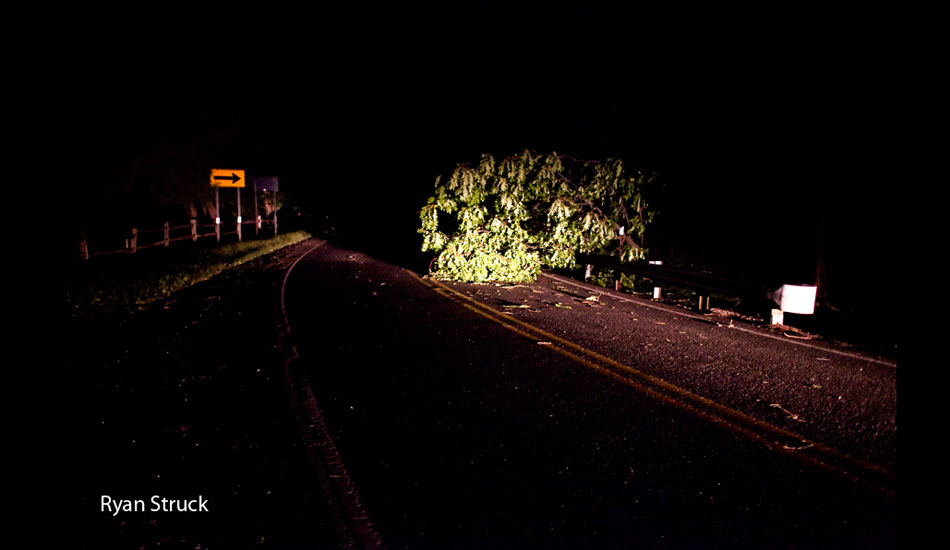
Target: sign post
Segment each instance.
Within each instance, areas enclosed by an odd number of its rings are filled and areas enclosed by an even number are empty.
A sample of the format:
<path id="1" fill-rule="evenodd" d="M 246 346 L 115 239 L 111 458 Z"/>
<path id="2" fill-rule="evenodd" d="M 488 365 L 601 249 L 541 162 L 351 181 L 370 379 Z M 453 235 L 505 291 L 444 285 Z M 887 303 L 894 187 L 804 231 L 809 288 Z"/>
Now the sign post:
<path id="1" fill-rule="evenodd" d="M 216 204 L 215 213 L 215 231 L 217 240 L 220 244 L 221 237 L 220 222 L 221 224 L 220 211 L 220 205 L 219 190 L 217 187 L 215 190 L 215 199 L 216 197 L 215 206 Z"/>
<path id="2" fill-rule="evenodd" d="M 240 189 L 236 189 L 237 205 L 237 227 L 236 225 L 238 241 L 241 242 L 242 240 L 242 218 L 241 214 L 240 193 Z"/>
<path id="3" fill-rule="evenodd" d="M 220 204 L 219 192 L 221 187 L 230 188 L 236 188 L 237 196 L 237 228 L 238 240 L 241 241 L 240 189 L 245 187 L 245 170 L 212 169 L 210 179 L 211 186 L 215 188 L 216 204 L 216 214 L 215 224 L 217 241 L 220 242 L 221 236 L 221 227 Z"/>

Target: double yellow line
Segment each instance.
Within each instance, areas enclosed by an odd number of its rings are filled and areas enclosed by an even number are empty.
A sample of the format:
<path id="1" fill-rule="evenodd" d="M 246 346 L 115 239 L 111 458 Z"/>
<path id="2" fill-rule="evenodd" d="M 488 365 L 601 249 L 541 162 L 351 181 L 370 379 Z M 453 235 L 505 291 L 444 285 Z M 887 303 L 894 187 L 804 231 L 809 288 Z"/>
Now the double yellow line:
<path id="1" fill-rule="evenodd" d="M 788 430 L 775 426 L 691 392 L 524 322 L 507 315 L 455 290 L 439 281 L 428 278 L 424 279 L 407 270 L 417 281 L 479 315 L 496 323 L 515 333 L 535 342 L 549 342 L 551 350 L 580 364 L 654 398 L 718 425 L 732 432 L 762 444 L 771 449 L 793 457 L 805 463 L 831 472 L 892 498 L 896 495 L 896 476 L 878 466 L 849 456 L 831 447 L 808 439 Z"/>

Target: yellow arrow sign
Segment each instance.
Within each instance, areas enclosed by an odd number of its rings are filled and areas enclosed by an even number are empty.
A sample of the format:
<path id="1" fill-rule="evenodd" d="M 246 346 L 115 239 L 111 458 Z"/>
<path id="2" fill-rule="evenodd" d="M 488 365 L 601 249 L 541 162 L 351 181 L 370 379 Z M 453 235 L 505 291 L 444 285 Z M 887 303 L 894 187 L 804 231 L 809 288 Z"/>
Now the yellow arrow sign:
<path id="1" fill-rule="evenodd" d="M 211 187 L 245 188 L 245 170 L 211 169 Z"/>

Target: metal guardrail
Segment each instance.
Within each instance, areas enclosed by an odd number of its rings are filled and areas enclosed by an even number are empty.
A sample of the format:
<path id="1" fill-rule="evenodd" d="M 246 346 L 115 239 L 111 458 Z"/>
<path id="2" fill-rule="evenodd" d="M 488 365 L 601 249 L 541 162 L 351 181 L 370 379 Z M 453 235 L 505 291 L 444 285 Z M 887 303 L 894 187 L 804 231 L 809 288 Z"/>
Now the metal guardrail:
<path id="1" fill-rule="evenodd" d="M 643 261 L 623 263 L 615 256 L 580 254 L 577 259 L 578 263 L 586 265 L 585 280 L 589 278 L 593 266 L 639 275 L 657 281 L 664 281 L 675 285 L 697 290 L 697 309 L 701 311 L 709 310 L 709 293 L 717 293 L 740 297 L 755 302 L 760 302 L 764 308 L 772 302 L 773 291 L 765 286 L 672 268 Z M 615 289 L 619 289 L 619 277 L 615 282 Z"/>

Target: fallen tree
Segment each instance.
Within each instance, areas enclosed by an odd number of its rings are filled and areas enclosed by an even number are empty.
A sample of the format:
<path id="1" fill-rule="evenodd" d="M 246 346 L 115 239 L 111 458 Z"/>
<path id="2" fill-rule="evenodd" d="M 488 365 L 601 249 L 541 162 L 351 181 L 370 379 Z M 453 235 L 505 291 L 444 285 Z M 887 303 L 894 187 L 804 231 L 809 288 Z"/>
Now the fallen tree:
<path id="1" fill-rule="evenodd" d="M 434 193 L 420 212 L 423 251 L 436 252 L 430 273 L 437 278 L 473 282 L 527 282 L 535 280 L 543 266 L 555 268 L 576 266 L 575 256 L 580 253 L 612 253 L 627 261 L 644 258 L 644 232 L 654 216 L 640 192 L 655 176 L 641 173 L 627 174 L 621 160 L 583 161 L 554 153 L 544 155 L 526 151 L 498 162 L 490 155 L 483 155 L 477 166 L 458 164 L 448 179 L 436 178 Z"/>

